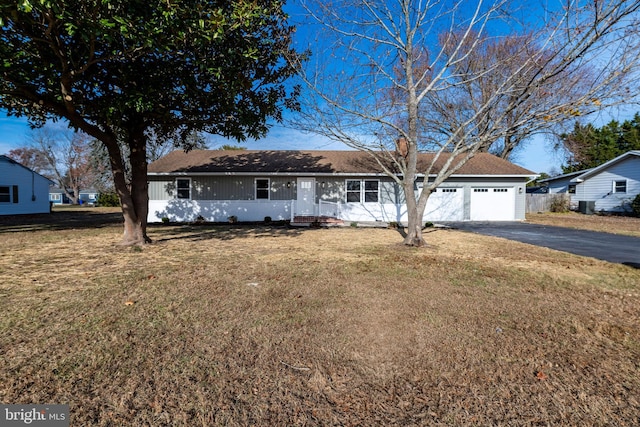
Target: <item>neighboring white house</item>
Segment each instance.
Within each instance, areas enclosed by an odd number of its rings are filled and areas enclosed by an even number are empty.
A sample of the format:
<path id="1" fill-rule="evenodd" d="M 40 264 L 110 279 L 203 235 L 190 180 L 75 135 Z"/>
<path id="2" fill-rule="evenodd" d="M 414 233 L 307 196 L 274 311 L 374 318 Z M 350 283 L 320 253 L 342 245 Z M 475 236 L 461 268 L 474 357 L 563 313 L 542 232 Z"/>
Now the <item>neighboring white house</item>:
<path id="1" fill-rule="evenodd" d="M 48 196 L 50 180 L 37 173 L 6 156 L 0 154 L 0 215 L 29 214 L 50 212 L 49 195 Z"/>
<path id="2" fill-rule="evenodd" d="M 383 173 L 379 165 L 366 153 L 355 151 L 302 151 L 194 150 L 189 152 L 175 151 L 149 165 L 148 171 L 149 191 L 149 222 L 158 222 L 164 219 L 181 222 L 202 219 L 213 222 L 225 222 L 232 215 L 239 221 L 261 221 L 268 217 L 274 220 L 290 220 L 294 222 L 309 222 L 309 218 L 334 219 L 344 221 L 366 221 L 406 223 L 407 216 L 402 189 L 391 179 Z M 425 221 L 512 221 L 525 219 L 525 183 L 536 175 L 532 172 L 492 155 L 483 153 L 477 155 L 446 181 L 430 196 L 424 216 Z M 422 168 L 433 159 L 433 154 L 421 154 L 419 161 Z M 421 187 L 424 177 L 420 176 L 416 183 L 416 191 Z M 447 158 L 446 154 L 441 156 L 436 166 L 441 165 Z"/>
<path id="3" fill-rule="evenodd" d="M 49 191 L 49 199 L 52 204 L 57 205 L 66 205 L 71 204 L 71 200 L 61 188 L 51 187 Z M 80 190 L 79 195 L 79 203 L 84 204 L 95 205 L 99 194 L 98 190 L 92 189 L 88 189 L 86 190 Z"/>
<path id="4" fill-rule="evenodd" d="M 541 180 L 538 182 L 548 184 L 549 194 L 560 193 L 569 193 L 572 206 L 580 207 L 583 212 L 625 212 L 630 211 L 630 203 L 640 192 L 640 151 L 629 151 L 597 167 Z"/>

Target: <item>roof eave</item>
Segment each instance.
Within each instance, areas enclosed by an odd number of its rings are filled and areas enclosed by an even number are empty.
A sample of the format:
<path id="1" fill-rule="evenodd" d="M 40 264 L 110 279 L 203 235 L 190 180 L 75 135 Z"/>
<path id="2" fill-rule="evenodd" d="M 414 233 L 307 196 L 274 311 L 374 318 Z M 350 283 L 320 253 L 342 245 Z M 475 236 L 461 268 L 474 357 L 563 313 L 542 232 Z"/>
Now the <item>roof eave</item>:
<path id="1" fill-rule="evenodd" d="M 640 158 L 640 151 L 636 150 L 632 150 L 622 154 L 619 156 L 606 162 L 599 166 L 593 168 L 585 172 L 572 180 L 571 182 L 582 182 L 588 178 L 606 169 L 611 166 L 624 160 L 629 157 L 635 156 Z"/>
<path id="2" fill-rule="evenodd" d="M 341 172 L 329 173 L 324 172 L 320 173 L 300 172 L 199 172 L 177 171 L 175 172 L 148 172 L 147 176 L 288 176 L 324 176 L 328 177 L 335 176 L 374 176 L 379 177 L 388 175 L 384 173 Z M 534 178 L 540 175 L 535 174 L 454 174 L 448 177 L 451 178 Z M 416 174 L 417 177 L 424 177 L 424 174 Z M 429 177 L 436 177 L 436 174 L 430 174 Z"/>

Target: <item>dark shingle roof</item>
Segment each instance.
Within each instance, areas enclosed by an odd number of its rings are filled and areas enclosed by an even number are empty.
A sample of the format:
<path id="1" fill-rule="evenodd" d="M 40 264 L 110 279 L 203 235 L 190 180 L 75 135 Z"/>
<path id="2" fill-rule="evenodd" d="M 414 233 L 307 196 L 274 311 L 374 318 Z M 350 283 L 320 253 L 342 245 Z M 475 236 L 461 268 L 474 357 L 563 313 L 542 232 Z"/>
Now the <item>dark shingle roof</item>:
<path id="1" fill-rule="evenodd" d="M 296 150 L 284 151 L 224 150 L 194 150 L 187 153 L 181 150 L 172 152 L 149 165 L 148 172 L 152 174 L 193 173 L 210 173 L 214 174 L 235 173 L 282 173 L 311 174 L 383 174 L 382 169 L 369 154 L 359 151 L 300 151 Z M 486 153 L 479 153 L 465 164 L 455 175 L 515 175 L 534 176 L 535 173 L 497 157 Z M 419 171 L 424 170 L 435 154 L 425 153 L 419 155 Z M 450 155 L 442 154 L 432 173 L 436 173 Z"/>

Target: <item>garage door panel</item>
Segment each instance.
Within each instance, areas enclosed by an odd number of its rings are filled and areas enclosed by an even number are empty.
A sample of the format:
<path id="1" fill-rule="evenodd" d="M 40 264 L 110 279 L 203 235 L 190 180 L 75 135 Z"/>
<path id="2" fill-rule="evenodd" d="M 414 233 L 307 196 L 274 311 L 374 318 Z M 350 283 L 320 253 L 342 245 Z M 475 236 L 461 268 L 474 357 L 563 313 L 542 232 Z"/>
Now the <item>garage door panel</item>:
<path id="1" fill-rule="evenodd" d="M 423 220 L 427 221 L 460 221 L 464 220 L 464 192 L 463 188 L 439 188 L 429 196 Z"/>
<path id="2" fill-rule="evenodd" d="M 470 206 L 470 219 L 474 221 L 506 221 L 515 220 L 515 191 L 513 187 L 476 187 L 471 189 Z"/>

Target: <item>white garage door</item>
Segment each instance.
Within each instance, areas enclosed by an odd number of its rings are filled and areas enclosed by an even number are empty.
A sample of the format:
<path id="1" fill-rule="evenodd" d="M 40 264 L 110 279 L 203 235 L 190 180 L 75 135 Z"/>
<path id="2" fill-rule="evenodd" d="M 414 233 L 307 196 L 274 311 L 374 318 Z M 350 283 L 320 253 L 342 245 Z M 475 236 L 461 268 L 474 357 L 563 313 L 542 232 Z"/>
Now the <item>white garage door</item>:
<path id="1" fill-rule="evenodd" d="M 425 210 L 424 221 L 460 221 L 464 220 L 464 188 L 438 188 L 430 196 Z"/>
<path id="2" fill-rule="evenodd" d="M 485 187 L 477 187 L 471 189 L 470 206 L 470 219 L 473 221 L 511 221 L 515 219 L 515 191 L 513 187 L 503 187 L 499 188 Z"/>

